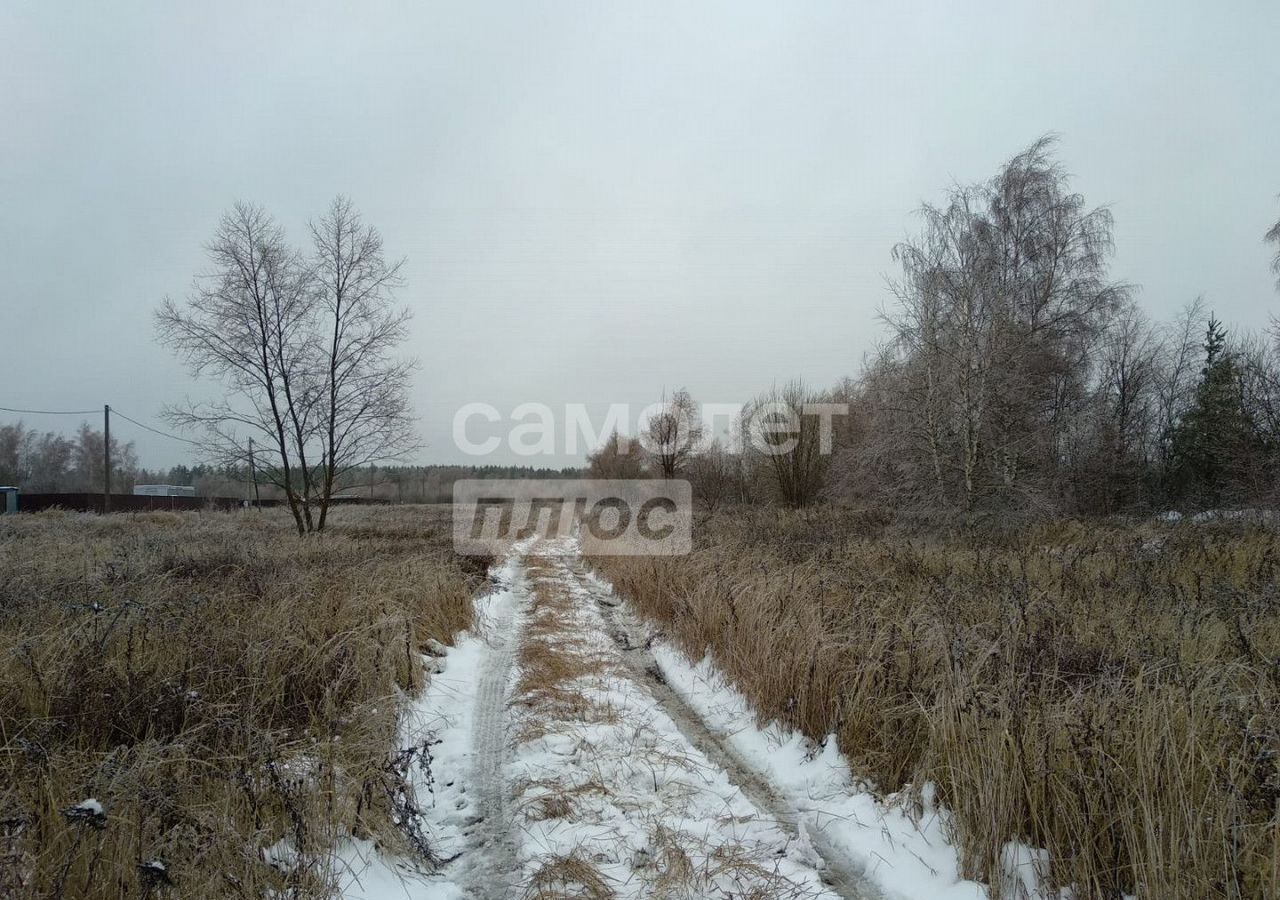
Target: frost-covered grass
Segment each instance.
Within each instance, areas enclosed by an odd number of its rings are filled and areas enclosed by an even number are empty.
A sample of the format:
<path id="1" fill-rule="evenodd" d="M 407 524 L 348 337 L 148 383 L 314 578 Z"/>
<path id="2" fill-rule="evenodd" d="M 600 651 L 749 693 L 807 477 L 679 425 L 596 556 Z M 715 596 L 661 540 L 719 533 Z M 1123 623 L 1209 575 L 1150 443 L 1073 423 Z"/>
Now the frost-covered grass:
<path id="1" fill-rule="evenodd" d="M 344 873 L 335 867 L 334 844 L 380 842 L 422 860 L 433 852 L 393 823 L 406 821 L 401 767 L 391 753 L 405 695 L 425 682 L 421 650 L 469 625 L 481 571 L 452 557 L 448 522 L 432 509 L 338 509 L 330 534 L 300 538 L 278 513 L 120 515 L 105 517 L 51 513 L 0 518 L 0 896 L 135 898 L 166 891 L 188 898 L 332 896 Z"/>
<path id="2" fill-rule="evenodd" d="M 964 874 L 1007 896 L 1010 847 L 1048 850 L 1050 883 L 1072 886 L 1076 898 L 1280 897 L 1280 539 L 1272 530 L 1243 523 L 1057 523 L 1010 536 L 905 536 L 884 528 L 884 518 L 819 511 L 734 510 L 699 524 L 693 555 L 662 558 L 597 557 L 593 562 L 640 611 L 695 661 L 709 655 L 760 716 L 819 742 L 832 733 L 856 774 L 886 795 L 900 790 L 919 813 L 935 799 L 947 813 Z M 936 785 L 936 799 L 920 793 L 925 784 Z"/>

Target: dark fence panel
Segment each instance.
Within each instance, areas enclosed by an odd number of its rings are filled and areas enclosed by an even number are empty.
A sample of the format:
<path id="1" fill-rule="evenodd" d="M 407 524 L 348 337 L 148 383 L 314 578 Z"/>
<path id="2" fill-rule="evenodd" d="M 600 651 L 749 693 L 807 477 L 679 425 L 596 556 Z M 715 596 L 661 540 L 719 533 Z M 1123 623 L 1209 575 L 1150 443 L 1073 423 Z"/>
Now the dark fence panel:
<path id="1" fill-rule="evenodd" d="M 239 498 L 216 497 L 155 496 L 124 494 L 111 494 L 111 512 L 134 512 L 158 510 L 195 511 L 210 509 L 228 511 L 242 508 L 246 501 Z M 18 512 L 33 512 L 53 508 L 102 513 L 104 506 L 102 493 L 64 492 L 60 493 L 19 493 Z M 388 505 L 391 501 L 386 499 L 343 496 L 331 498 L 331 505 Z M 281 498 L 261 499 L 259 506 L 265 508 L 287 505 Z M 255 501 L 249 500 L 249 506 L 255 506 Z"/>
<path id="2" fill-rule="evenodd" d="M 147 496 L 127 494 L 111 494 L 111 512 L 131 512 L 161 510 L 183 511 L 213 509 L 226 511 L 241 508 L 243 501 L 238 498 L 215 497 Z M 23 493 L 19 495 L 18 508 L 20 512 L 33 512 L 56 507 L 76 511 L 104 512 L 104 499 L 102 493 Z"/>

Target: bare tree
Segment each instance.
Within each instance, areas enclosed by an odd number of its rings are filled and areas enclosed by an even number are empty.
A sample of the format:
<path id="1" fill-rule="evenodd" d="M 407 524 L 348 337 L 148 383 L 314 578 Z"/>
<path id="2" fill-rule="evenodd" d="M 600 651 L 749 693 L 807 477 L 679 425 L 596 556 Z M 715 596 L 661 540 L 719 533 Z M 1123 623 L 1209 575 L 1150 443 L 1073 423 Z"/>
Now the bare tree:
<path id="1" fill-rule="evenodd" d="M 188 362 L 195 375 L 212 374 L 228 391 L 224 399 L 165 410 L 173 424 L 199 433 L 202 453 L 217 465 L 242 467 L 249 461 L 249 441 L 256 441 L 260 474 L 283 491 L 300 534 L 323 529 L 336 482 L 350 470 L 397 458 L 416 446 L 407 394 L 414 363 L 392 355 L 405 338 L 408 312 L 393 305 L 392 291 L 398 285 L 400 264 L 387 264 L 378 231 L 363 224 L 349 201 L 339 197 L 311 228 L 315 256 L 308 258 L 288 244 L 281 228 L 259 207 L 241 203 L 223 217 L 213 240 L 206 247 L 212 267 L 198 278 L 186 305 L 167 299 L 155 315 L 160 338 Z"/>
<path id="2" fill-rule="evenodd" d="M 833 419 L 820 414 L 832 398 L 808 388 L 801 380 L 795 380 L 780 388 L 775 387 L 752 402 L 746 414 L 750 427 L 748 442 L 751 452 L 769 474 L 771 482 L 779 500 L 793 508 L 808 506 L 819 498 L 831 460 L 830 435 L 823 432 Z"/>
<path id="3" fill-rule="evenodd" d="M 306 453 L 316 409 L 310 274 L 300 255 L 287 244 L 282 230 L 262 208 L 242 203 L 223 216 L 206 250 L 211 267 L 196 279 L 187 303 L 180 305 L 167 297 L 155 315 L 158 337 L 186 361 L 195 375 L 213 375 L 227 391 L 225 399 L 166 408 L 166 417 L 178 427 L 198 432 L 202 453 L 217 465 L 243 465 L 249 456 L 249 440 L 257 437 L 262 457 L 261 473 L 283 490 L 300 535 L 310 529 L 311 476 Z"/>
<path id="4" fill-rule="evenodd" d="M 347 197 L 338 196 L 323 217 L 310 223 L 314 250 L 313 285 L 321 320 L 320 324 L 322 381 L 319 418 L 321 462 L 318 529 L 323 529 L 335 484 L 346 472 L 375 463 L 399 460 L 418 446 L 408 399 L 409 380 L 416 364 L 411 360 L 396 358 L 394 353 L 407 337 L 408 309 L 395 305 L 393 293 L 400 286 L 403 261 L 388 262 L 380 233 L 364 222 Z"/>
<path id="5" fill-rule="evenodd" d="M 738 457 L 717 440 L 691 460 L 688 467 L 689 478 L 692 485 L 694 499 L 703 505 L 708 513 L 713 513 L 724 502 L 732 498 L 737 490 L 737 480 L 740 476 L 740 463 Z"/>
<path id="6" fill-rule="evenodd" d="M 588 455 L 588 473 L 592 478 L 611 479 L 625 479 L 645 477 L 642 458 L 631 440 L 615 430 L 601 447 Z"/>
<path id="7" fill-rule="evenodd" d="M 1253 483 L 1251 497 L 1273 504 L 1280 496 L 1280 338 L 1273 327 L 1272 335 L 1244 335 L 1235 341 L 1232 350 L 1238 362 L 1243 406 L 1255 430 L 1257 452 L 1245 465 L 1246 474 Z"/>
<path id="8" fill-rule="evenodd" d="M 1280 219 L 1266 232 L 1264 237 L 1267 242 L 1275 245 L 1275 250 L 1271 265 L 1273 271 L 1277 278 L 1277 287 L 1280 288 Z"/>
<path id="9" fill-rule="evenodd" d="M 1155 422 L 1157 365 L 1163 348 L 1157 334 L 1146 316 L 1134 304 L 1126 304 L 1103 339 L 1100 356 L 1100 422 L 1099 447 L 1103 458 L 1102 475 L 1103 511 L 1111 512 L 1130 504 L 1141 486 L 1141 476 L 1149 460 Z"/>
<path id="10" fill-rule="evenodd" d="M 1161 500 L 1168 501 L 1169 479 L 1173 463 L 1172 437 L 1179 421 L 1190 405 L 1194 395 L 1201 353 L 1201 331 L 1206 315 L 1203 299 L 1199 298 L 1185 307 L 1178 319 L 1164 327 L 1161 339 L 1161 352 L 1157 360 L 1155 377 L 1156 381 L 1157 475 L 1165 495 Z"/>
<path id="11" fill-rule="evenodd" d="M 674 478 L 681 471 L 692 456 L 703 435 L 703 428 L 697 407 L 688 391 L 682 388 L 674 393 L 670 400 L 664 398 L 661 410 L 648 420 L 645 432 L 645 448 L 652 457 L 662 477 L 668 479 Z"/>
<path id="12" fill-rule="evenodd" d="M 28 432 L 21 421 L 14 424 L 7 423 L 0 426 L 0 483 L 7 485 L 18 485 L 30 478 L 31 465 L 30 458 L 36 432 Z"/>

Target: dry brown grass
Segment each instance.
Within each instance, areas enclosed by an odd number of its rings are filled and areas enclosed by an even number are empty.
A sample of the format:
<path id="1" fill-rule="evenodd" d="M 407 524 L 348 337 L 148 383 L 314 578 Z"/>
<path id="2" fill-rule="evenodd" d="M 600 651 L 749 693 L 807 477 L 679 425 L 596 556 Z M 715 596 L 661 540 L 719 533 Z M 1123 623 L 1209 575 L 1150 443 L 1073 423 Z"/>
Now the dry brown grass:
<path id="1" fill-rule="evenodd" d="M 577 853 L 556 858 L 540 867 L 533 877 L 525 895 L 528 900 L 610 900 L 616 895 L 611 886 L 590 862 Z"/>
<path id="2" fill-rule="evenodd" d="M 720 516 L 699 528 L 696 552 L 686 557 L 649 558 L 600 557 L 594 561 L 626 597 L 696 658 L 708 649 L 766 719 L 779 719 L 815 738 L 834 732 L 853 763 L 886 790 L 933 781 L 958 822 L 957 839 L 968 875 L 997 885 L 1000 850 L 1012 838 L 1051 850 L 1055 880 L 1075 886 L 1081 898 L 1259 898 L 1280 896 L 1280 537 L 1262 528 L 1061 523 L 1007 538 L 897 536 L 884 530 L 885 517 L 820 511 L 797 515 L 764 510 Z"/>
<path id="3" fill-rule="evenodd" d="M 535 557 L 528 563 L 528 573 L 535 590 L 519 652 L 520 675 L 513 702 L 527 708 L 531 714 L 525 717 L 518 739 L 521 743 L 533 740 L 568 723 L 616 721 L 616 711 L 583 693 L 578 679 L 601 678 L 620 671 L 616 663 L 592 650 L 589 645 L 565 626 L 565 618 L 573 611 L 573 602 L 562 584 L 546 576 L 551 568 Z"/>
<path id="4" fill-rule="evenodd" d="M 566 786 L 561 780 L 542 779 L 519 784 L 514 792 L 521 798 L 520 810 L 522 818 L 533 823 L 554 819 L 568 820 L 576 817 L 579 810 L 579 799 L 587 796 L 610 797 L 611 793 L 607 787 L 598 781 L 590 781 L 579 784 Z"/>
<path id="5" fill-rule="evenodd" d="M 100 517 L 54 513 L 0 519 L 0 896 L 123 898 L 165 893 L 190 898 L 332 895 L 326 852 L 344 833 L 364 834 L 429 853 L 418 835 L 399 834 L 390 819 L 403 797 L 390 755 L 402 693 L 423 684 L 419 650 L 428 639 L 446 640 L 471 621 L 471 596 L 483 575 L 474 563 L 463 569 L 448 548 L 448 522 L 413 510 L 342 509 L 328 534 L 299 539 L 280 514 L 158 514 Z M 106 815 L 103 822 L 74 821 L 62 812 L 88 796 L 102 801 Z M 273 865 L 263 851 L 283 839 L 296 854 L 296 865 Z M 157 858 L 166 864 L 165 876 L 151 874 L 140 865 Z"/>

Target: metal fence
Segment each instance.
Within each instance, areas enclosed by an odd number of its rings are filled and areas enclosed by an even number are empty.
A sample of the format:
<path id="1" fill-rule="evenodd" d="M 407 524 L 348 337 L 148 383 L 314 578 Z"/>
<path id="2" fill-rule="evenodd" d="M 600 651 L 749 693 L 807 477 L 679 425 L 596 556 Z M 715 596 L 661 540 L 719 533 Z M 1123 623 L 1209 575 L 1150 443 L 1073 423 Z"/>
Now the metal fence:
<path id="1" fill-rule="evenodd" d="M 155 496 L 112 493 L 110 502 L 111 512 L 140 512 L 156 510 L 195 511 L 206 510 L 229 511 L 255 505 L 266 508 L 286 505 L 285 501 L 279 498 L 263 499 L 259 502 L 230 497 L 205 497 Z M 103 513 L 104 509 L 103 493 L 75 492 L 55 493 L 19 493 L 18 498 L 18 512 L 33 512 L 54 508 L 76 511 Z M 335 496 L 330 501 L 332 506 L 349 505 L 385 505 L 391 502 L 385 499 L 344 496 Z"/>
<path id="2" fill-rule="evenodd" d="M 149 496 L 125 494 L 111 494 L 111 512 L 133 512 L 159 510 L 187 511 L 212 509 L 226 511 L 241 508 L 244 502 L 240 498 L 217 497 Z M 23 512 L 33 512 L 53 508 L 100 513 L 104 511 L 104 497 L 102 493 L 20 493 L 18 501 L 18 511 Z"/>

